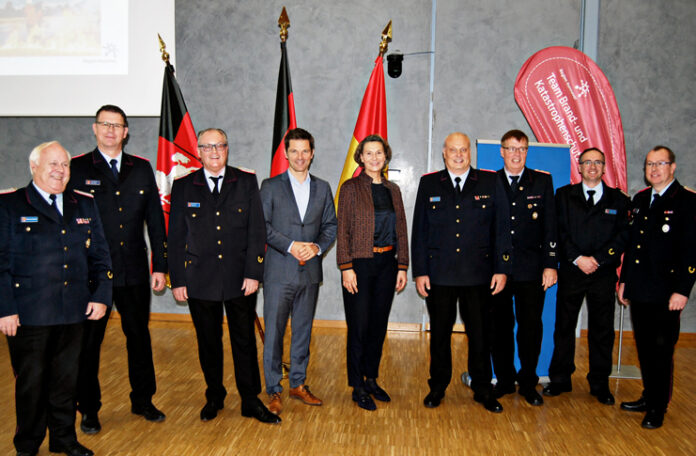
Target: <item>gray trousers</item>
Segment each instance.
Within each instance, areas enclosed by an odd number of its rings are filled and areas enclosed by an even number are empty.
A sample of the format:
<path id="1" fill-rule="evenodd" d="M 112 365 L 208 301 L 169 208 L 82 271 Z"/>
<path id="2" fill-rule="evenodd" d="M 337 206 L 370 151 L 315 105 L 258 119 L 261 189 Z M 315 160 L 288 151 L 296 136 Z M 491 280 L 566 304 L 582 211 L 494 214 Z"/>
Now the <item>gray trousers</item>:
<path id="1" fill-rule="evenodd" d="M 312 323 L 314 318 L 319 287 L 318 283 L 313 284 L 281 283 L 265 282 L 263 287 L 264 303 L 265 340 L 263 357 L 266 392 L 270 394 L 283 391 L 280 383 L 282 376 L 283 341 L 288 319 L 291 316 L 291 329 L 292 333 L 291 342 L 289 382 L 291 389 L 305 384 L 307 366 L 309 361 Z"/>

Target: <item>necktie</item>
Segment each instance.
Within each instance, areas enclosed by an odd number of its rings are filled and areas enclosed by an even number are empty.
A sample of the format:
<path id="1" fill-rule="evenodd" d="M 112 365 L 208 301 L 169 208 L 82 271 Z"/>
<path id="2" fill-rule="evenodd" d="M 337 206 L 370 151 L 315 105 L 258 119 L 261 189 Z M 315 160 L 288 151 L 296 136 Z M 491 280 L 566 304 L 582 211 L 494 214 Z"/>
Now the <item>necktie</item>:
<path id="1" fill-rule="evenodd" d="M 215 199 L 217 200 L 220 194 L 218 186 L 218 182 L 221 177 L 223 176 L 219 176 L 215 177 L 211 176 L 210 178 L 213 182 L 214 187 L 212 193 Z"/>
<path id="2" fill-rule="evenodd" d="M 115 178 L 118 180 L 119 174 L 118 168 L 117 165 L 118 163 L 116 159 L 111 159 L 110 162 L 112 172 Z"/>
<path id="3" fill-rule="evenodd" d="M 651 203 L 650 206 L 651 208 L 654 207 L 654 206 L 658 200 L 659 200 L 660 196 L 658 193 L 654 193 L 656 194 L 653 194 L 653 198 Z"/>
<path id="4" fill-rule="evenodd" d="M 518 175 L 512 175 L 510 176 L 511 184 L 510 184 L 512 192 L 515 193 L 518 189 L 518 188 L 517 184 L 520 176 Z"/>
<path id="5" fill-rule="evenodd" d="M 587 201 L 587 203 L 589 207 L 593 207 L 595 205 L 594 196 L 594 194 L 597 192 L 594 190 L 587 190 L 587 194 L 589 195 Z"/>
<path id="6" fill-rule="evenodd" d="M 51 199 L 51 206 L 55 211 L 58 216 L 58 219 L 62 221 L 63 220 L 62 215 L 57 205 L 56 195 L 54 194 L 50 194 L 49 198 Z"/>
<path id="7" fill-rule="evenodd" d="M 461 193 L 462 191 L 461 184 L 460 186 L 461 180 L 461 178 L 459 177 L 457 177 L 453 180 L 455 180 L 455 185 L 457 193 Z"/>

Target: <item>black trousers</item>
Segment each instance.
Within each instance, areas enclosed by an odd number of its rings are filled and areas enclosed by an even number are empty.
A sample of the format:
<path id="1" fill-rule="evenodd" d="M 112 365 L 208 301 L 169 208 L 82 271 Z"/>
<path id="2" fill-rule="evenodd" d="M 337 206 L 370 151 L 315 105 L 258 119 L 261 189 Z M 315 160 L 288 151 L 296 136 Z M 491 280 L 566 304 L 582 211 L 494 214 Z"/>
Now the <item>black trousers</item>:
<path id="1" fill-rule="evenodd" d="M 17 425 L 14 443 L 17 451 L 35 452 L 41 446 L 48 427 L 50 443 L 54 445 L 67 445 L 77 440 L 75 429 L 75 393 L 83 324 L 47 326 L 18 326 L 16 337 L 7 337 L 11 362 L 15 375 L 15 396 Z"/>
<path id="2" fill-rule="evenodd" d="M 255 400 L 261 390 L 261 385 L 254 328 L 255 317 L 256 293 L 246 297 L 242 296 L 223 301 L 209 301 L 189 298 L 188 302 L 197 338 L 199 359 L 207 387 L 205 394 L 207 401 L 222 405 L 227 392 L 223 384 L 223 353 L 222 336 L 223 306 L 227 317 L 234 367 L 236 384 L 243 403 Z"/>
<path id="3" fill-rule="evenodd" d="M 538 382 L 538 377 L 536 371 L 541 348 L 543 333 L 542 317 L 545 294 L 541 281 L 541 273 L 538 280 L 530 281 L 508 281 L 504 290 L 493 298 L 493 330 L 492 355 L 493 365 L 498 382 L 502 385 L 514 385 L 516 378 L 521 390 L 534 388 Z M 515 344 L 514 325 L 517 320 L 517 348 L 520 361 L 520 370 L 516 374 L 514 364 Z"/>
<path id="4" fill-rule="evenodd" d="M 587 378 L 592 392 L 608 388 L 608 380 L 612 367 L 612 354 L 615 335 L 614 330 L 615 289 L 617 277 L 615 272 L 610 273 L 586 275 L 576 267 L 562 267 L 559 272 L 554 337 L 554 349 L 549 369 L 549 377 L 552 382 L 571 384 L 571 374 L 576 370 L 574 361 L 576 337 L 575 333 L 580 309 L 584 298 L 587 298 L 588 321 L 589 372 Z"/>
<path id="5" fill-rule="evenodd" d="M 113 301 L 120 316 L 122 329 L 126 337 L 126 345 L 128 361 L 128 371 L 131 390 L 130 399 L 133 406 L 143 406 L 151 403 L 152 398 L 156 391 L 156 382 L 149 329 L 151 295 L 149 283 L 113 288 Z M 82 413 L 97 413 L 101 407 L 101 391 L 98 377 L 100 361 L 100 352 L 111 310 L 109 308 L 104 318 L 94 321 L 88 319 L 85 323 L 85 331 L 83 340 L 78 383 L 77 408 Z"/>
<path id="6" fill-rule="evenodd" d="M 459 311 L 465 326 L 468 340 L 468 371 L 471 378 L 471 386 L 475 394 L 483 399 L 490 395 L 492 374 L 490 356 L 491 314 L 491 292 L 487 285 L 453 287 L 432 284 L 426 302 L 430 318 L 430 378 L 428 382 L 432 391 L 444 392 L 451 381 L 452 371 L 451 336 L 457 313 L 457 302 L 459 302 Z"/>
<path id="7" fill-rule="evenodd" d="M 364 386 L 364 378 L 378 378 L 383 346 L 386 335 L 389 315 L 394 297 L 398 267 L 393 251 L 381 253 L 375 253 L 373 258 L 353 260 L 353 268 L 356 274 L 358 291 L 355 295 L 350 293 L 343 287 L 343 297 L 347 327 L 347 370 L 349 386 L 360 388 Z"/>
<path id="8" fill-rule="evenodd" d="M 644 388 L 643 394 L 649 409 L 665 411 L 671 398 L 674 366 L 673 359 L 674 348 L 678 340 L 680 331 L 680 319 L 681 311 L 669 311 L 667 301 L 657 302 L 641 302 L 632 300 L 630 307 L 634 334 Z"/>

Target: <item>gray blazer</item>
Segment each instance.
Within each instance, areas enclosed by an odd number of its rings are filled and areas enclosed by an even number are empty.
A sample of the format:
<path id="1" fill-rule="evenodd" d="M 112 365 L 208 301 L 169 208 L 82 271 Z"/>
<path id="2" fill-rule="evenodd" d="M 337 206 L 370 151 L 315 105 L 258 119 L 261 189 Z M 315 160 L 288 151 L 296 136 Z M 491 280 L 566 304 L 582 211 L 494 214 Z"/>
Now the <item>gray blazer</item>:
<path id="1" fill-rule="evenodd" d="M 267 242 L 268 246 L 265 259 L 264 283 L 276 282 L 289 283 L 296 281 L 301 268 L 308 272 L 310 283 L 318 283 L 323 280 L 322 267 L 322 258 L 336 238 L 337 222 L 331 188 L 327 182 L 310 174 L 310 196 L 304 220 L 300 219 L 300 215 L 287 172 L 264 180 L 260 191 L 266 227 Z M 310 260 L 303 266 L 287 251 L 293 241 L 314 242 L 321 248 L 322 254 Z"/>

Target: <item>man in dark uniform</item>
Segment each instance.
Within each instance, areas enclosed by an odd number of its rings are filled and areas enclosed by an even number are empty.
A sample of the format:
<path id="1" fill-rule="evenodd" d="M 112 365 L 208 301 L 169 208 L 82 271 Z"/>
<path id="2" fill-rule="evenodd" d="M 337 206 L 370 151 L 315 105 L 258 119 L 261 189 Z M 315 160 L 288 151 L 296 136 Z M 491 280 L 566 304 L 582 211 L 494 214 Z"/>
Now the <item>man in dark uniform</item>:
<path id="1" fill-rule="evenodd" d="M 502 194 L 503 190 L 494 173 L 470 168 L 470 140 L 464 133 L 452 133 L 445 140 L 443 154 L 446 170 L 424 175 L 420 180 L 414 212 L 412 235 L 413 274 L 419 294 L 425 297 L 431 323 L 429 393 L 424 400 L 424 406 L 431 408 L 439 405 L 450 382 L 452 373 L 451 334 L 457 313 L 457 303 L 466 328 L 469 346 L 468 365 L 475 400 L 492 412 L 502 412 L 502 407 L 492 394 L 490 352 L 490 319 L 491 295 L 499 294 L 505 286 L 511 247 L 507 210 Z"/>
<path id="2" fill-rule="evenodd" d="M 606 156 L 598 149 L 589 147 L 579 156 L 579 168 L 583 182 L 562 187 L 556 192 L 556 207 L 558 222 L 560 264 L 554 337 L 554 349 L 549 371 L 550 383 L 542 390 L 545 396 L 555 396 L 572 390 L 571 376 L 575 369 L 575 330 L 583 299 L 587 299 L 588 319 L 589 372 L 587 376 L 591 392 L 601 404 L 613 405 L 615 400 L 609 389 L 608 379 L 612 368 L 612 355 L 614 339 L 614 313 L 617 276 L 616 270 L 620 264 L 627 238 L 629 203 L 629 198 L 619 190 L 602 184 Z"/>
<path id="3" fill-rule="evenodd" d="M 512 270 L 505 289 L 494 298 L 492 359 L 497 381 L 494 393 L 496 397 L 515 392 L 515 379 L 519 385 L 519 392 L 529 404 L 538 406 L 543 404 L 543 399 L 536 390 L 538 379 L 536 371 L 541 348 L 543 332 L 542 315 L 546 290 L 557 282 L 556 238 L 557 234 L 552 179 L 549 173 L 530 169 L 525 166 L 528 147 L 528 137 L 521 130 L 511 130 L 504 134 L 501 140 L 501 153 L 505 167 L 497 172 L 499 183 L 505 188 L 504 202 L 509 208 L 513 251 Z M 517 320 L 517 344 L 520 361 L 520 371 L 516 373 L 514 364 L 515 344 L 514 329 Z"/>
<path id="4" fill-rule="evenodd" d="M 674 176 L 676 166 L 674 153 L 666 146 L 656 146 L 647 154 L 645 162 L 645 176 L 651 187 L 637 193 L 632 202 L 632 215 L 629 244 L 626 251 L 619 286 L 619 299 L 622 304 L 631 306 L 632 322 L 644 388 L 642 396 L 636 401 L 622 403 L 621 408 L 625 410 L 646 412 L 641 426 L 650 429 L 660 428 L 671 396 L 673 380 L 673 352 L 680 333 L 680 315 L 687 302 L 696 277 L 696 194 L 691 190 L 681 186 Z"/>
<path id="5" fill-rule="evenodd" d="M 131 388 L 130 396 L 132 413 L 143 416 L 148 421 L 161 422 L 166 416 L 151 403 L 156 390 L 156 383 L 149 329 L 151 295 L 150 287 L 156 291 L 164 290 L 166 267 L 166 235 L 158 191 L 151 166 L 147 160 L 123 152 L 123 147 L 128 135 L 128 121 L 125 113 L 118 106 L 106 105 L 98 109 L 92 128 L 96 138 L 97 146 L 94 151 L 75 158 L 71 164 L 71 185 L 94 195 L 104 227 L 113 265 L 113 300 L 120 317 L 122 329 L 126 337 L 129 377 Z M 98 433 L 102 428 L 97 414 L 101 406 L 101 393 L 98 376 L 100 351 L 109 317 L 110 310 L 104 319 L 86 324 L 78 381 L 77 409 L 82 413 L 81 430 L 88 434 Z M 152 256 L 152 278 L 150 282 L 147 244 L 144 238 L 144 224 L 146 225 Z"/>
<path id="6" fill-rule="evenodd" d="M 281 419 L 269 411 L 257 397 L 261 390 L 254 325 L 255 319 L 255 294 L 263 277 L 266 231 L 258 185 L 255 175 L 227 166 L 228 150 L 227 136 L 222 129 L 205 129 L 198 134 L 198 146 L 203 168 L 175 181 L 172 189 L 169 234 L 169 265 L 174 298 L 188 302 L 197 337 L 199 358 L 207 386 L 206 403 L 200 413 L 201 421 L 211 421 L 223 407 L 226 393 L 223 381 L 222 314 L 224 306 L 227 317 L 237 387 L 241 397 L 241 411 L 243 416 L 252 417 L 266 423 L 279 423 Z"/>
<path id="7" fill-rule="evenodd" d="M 36 455 L 49 427 L 49 451 L 78 456 L 88 456 L 94 453 L 78 443 L 75 431 L 75 393 L 84 319 L 97 320 L 103 317 L 111 301 L 111 277 L 109 252 L 98 213 L 92 197 L 77 190 L 65 191 L 70 175 L 70 155 L 58 142 L 54 141 L 36 146 L 29 158 L 33 181 L 25 188 L 0 196 L 0 331 L 7 336 L 11 362 L 15 375 L 15 394 L 17 425 L 14 443 L 18 455 Z"/>

